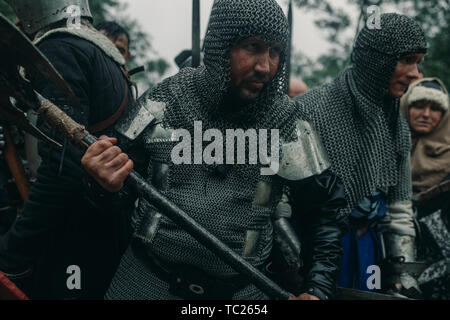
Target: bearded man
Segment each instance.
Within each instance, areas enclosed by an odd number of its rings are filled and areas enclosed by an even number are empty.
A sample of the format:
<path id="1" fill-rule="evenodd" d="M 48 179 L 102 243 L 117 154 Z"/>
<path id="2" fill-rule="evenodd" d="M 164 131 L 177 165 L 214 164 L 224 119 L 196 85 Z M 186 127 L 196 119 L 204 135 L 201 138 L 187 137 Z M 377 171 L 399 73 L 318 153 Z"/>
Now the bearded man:
<path id="1" fill-rule="evenodd" d="M 210 23 L 205 42 L 204 66 L 197 68 L 184 68 L 176 75 L 167 79 L 142 97 L 137 105 L 117 126 L 123 147 L 140 151 L 129 154 L 137 164 L 136 168 L 169 199 L 255 267 L 262 270 L 277 259 L 271 261 L 277 219 L 288 219 L 285 192 L 288 185 L 290 198 L 300 208 L 294 215 L 301 215 L 309 233 L 311 259 L 307 266 L 308 272 L 302 286 L 296 294 L 301 299 L 328 299 L 334 296 L 341 249 L 341 234 L 346 221 L 337 211 L 345 205 L 343 190 L 338 178 L 328 170 L 328 163 L 314 132 L 290 99 L 286 95 L 286 61 L 288 30 L 287 18 L 275 0 L 217 0 L 213 6 Z M 269 298 L 203 246 L 144 199 L 140 197 L 138 207 L 133 216 L 134 233 L 132 243 L 124 255 L 106 296 L 107 299 L 262 299 Z M 225 165 L 216 160 L 212 163 L 190 164 L 190 155 L 184 164 L 175 165 L 170 158 L 175 144 L 173 131 L 181 129 L 195 135 L 195 121 L 201 121 L 204 130 L 212 129 L 224 136 L 229 129 L 278 129 L 282 153 L 277 175 L 261 175 L 261 166 L 248 163 Z M 104 137 L 89 148 L 82 160 L 83 165 L 99 184 L 111 193 L 102 196 L 112 197 L 120 190 L 134 163 L 114 145 L 117 139 Z"/>
<path id="2" fill-rule="evenodd" d="M 331 84 L 317 88 L 297 98 L 298 105 L 318 131 L 330 157 L 333 172 L 343 179 L 348 203 L 347 211 L 350 215 L 351 231 L 344 236 L 343 243 L 344 253 L 340 281 L 341 286 L 367 290 L 376 290 L 380 287 L 368 285 L 368 279 L 373 273 L 369 267 L 382 264 L 383 256 L 392 263 L 415 261 L 415 232 L 411 202 L 410 135 L 408 125 L 399 112 L 400 100 L 409 85 L 419 77 L 418 66 L 427 50 L 427 42 L 421 27 L 410 18 L 397 14 L 381 14 L 381 29 L 365 27 L 359 34 L 351 57 L 352 65 L 343 71 Z M 382 274 L 384 279 L 388 279 L 387 289 L 417 296 L 418 292 L 417 284 L 411 275 L 396 268 L 396 272 Z M 380 233 L 385 242 L 380 241 Z"/>

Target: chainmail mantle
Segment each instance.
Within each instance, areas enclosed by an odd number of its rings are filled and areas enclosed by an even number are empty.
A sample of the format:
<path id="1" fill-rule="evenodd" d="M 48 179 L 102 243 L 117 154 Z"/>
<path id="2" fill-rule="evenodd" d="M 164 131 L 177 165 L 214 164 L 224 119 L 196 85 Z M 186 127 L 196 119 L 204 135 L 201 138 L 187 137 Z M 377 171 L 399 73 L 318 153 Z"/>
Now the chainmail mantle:
<path id="1" fill-rule="evenodd" d="M 352 55 L 352 65 L 346 69 L 330 84 L 314 89 L 297 98 L 299 108 L 307 114 L 310 121 L 318 130 L 332 163 L 332 169 L 343 179 L 349 203 L 348 212 L 363 198 L 373 194 L 378 188 L 386 193 L 388 203 L 411 199 L 411 183 L 409 157 L 410 147 L 410 135 L 408 126 L 404 118 L 400 116 L 399 100 L 388 96 L 390 81 L 399 60 L 402 56 L 412 53 L 426 53 L 427 44 L 423 31 L 411 18 L 396 14 L 382 14 L 381 19 L 381 30 L 363 28 L 358 37 Z"/>

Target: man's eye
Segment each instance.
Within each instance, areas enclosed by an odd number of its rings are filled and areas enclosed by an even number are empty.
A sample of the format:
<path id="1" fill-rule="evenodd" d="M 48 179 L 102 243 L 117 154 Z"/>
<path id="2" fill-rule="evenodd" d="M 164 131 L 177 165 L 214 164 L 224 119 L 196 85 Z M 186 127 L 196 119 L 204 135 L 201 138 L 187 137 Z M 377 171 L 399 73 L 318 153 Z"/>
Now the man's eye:
<path id="1" fill-rule="evenodd" d="M 281 54 L 281 50 L 282 52 L 281 48 L 275 47 L 276 48 L 271 48 L 270 51 L 270 55 L 272 58 L 279 57 Z"/>
<path id="2" fill-rule="evenodd" d="M 414 59 L 411 57 L 407 57 L 403 58 L 403 61 L 408 64 L 410 64 L 414 62 Z"/>
<path id="3" fill-rule="evenodd" d="M 409 56 L 411 57 L 406 57 L 402 59 L 405 62 L 403 63 L 410 64 L 419 64 L 424 60 L 422 59 L 419 61 L 417 61 L 417 58 L 413 56 Z"/>

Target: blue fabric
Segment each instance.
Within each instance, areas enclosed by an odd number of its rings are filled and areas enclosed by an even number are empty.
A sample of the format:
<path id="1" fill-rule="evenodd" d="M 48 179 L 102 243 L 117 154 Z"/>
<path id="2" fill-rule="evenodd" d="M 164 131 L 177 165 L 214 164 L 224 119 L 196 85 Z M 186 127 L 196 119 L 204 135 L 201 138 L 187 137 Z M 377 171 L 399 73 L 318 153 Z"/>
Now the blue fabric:
<path id="1" fill-rule="evenodd" d="M 369 231 L 359 239 L 355 229 L 352 229 L 344 236 L 342 241 L 344 253 L 342 258 L 341 269 L 338 284 L 340 287 L 352 288 L 365 291 L 375 291 L 375 289 L 369 289 L 367 286 L 367 280 L 373 273 L 367 273 L 367 267 L 380 264 L 380 247 L 378 238 L 375 233 L 374 228 L 369 228 Z"/>
<path id="2" fill-rule="evenodd" d="M 374 265 L 380 265 L 381 261 L 381 249 L 380 242 L 376 234 L 375 229 L 372 224 L 386 216 L 386 205 L 382 193 L 378 192 L 372 196 L 362 200 L 360 204 L 352 213 L 353 219 L 361 224 L 368 226 L 368 231 L 360 238 L 357 234 L 357 229 L 352 227 L 347 234 L 344 235 L 342 240 L 343 252 L 340 275 L 338 281 L 338 285 L 342 287 L 351 288 L 366 291 L 376 291 L 376 289 L 369 289 L 367 285 L 367 280 L 373 273 L 367 273 L 367 267 Z"/>
<path id="3" fill-rule="evenodd" d="M 351 218 L 357 221 L 361 224 L 361 223 L 369 225 L 374 222 L 382 218 L 386 215 L 386 203 L 384 199 L 384 195 L 378 191 L 374 195 L 365 198 L 361 200 L 357 207 L 351 212 Z"/>

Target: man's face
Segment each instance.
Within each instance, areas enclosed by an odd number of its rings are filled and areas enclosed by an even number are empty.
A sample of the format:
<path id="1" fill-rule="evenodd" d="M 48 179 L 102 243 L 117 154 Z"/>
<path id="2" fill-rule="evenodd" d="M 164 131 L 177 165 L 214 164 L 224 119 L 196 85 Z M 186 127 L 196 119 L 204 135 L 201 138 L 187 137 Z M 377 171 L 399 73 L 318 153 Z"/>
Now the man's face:
<path id="1" fill-rule="evenodd" d="M 443 112 L 439 105 L 431 101 L 421 100 L 413 103 L 409 110 L 409 120 L 410 126 L 412 131 L 421 134 L 428 134 L 434 130 L 438 125 L 442 118 Z"/>
<path id="2" fill-rule="evenodd" d="M 280 55 L 282 51 L 282 47 L 281 43 L 273 43 L 269 44 L 258 37 L 251 37 L 242 41 L 231 49 L 230 53 L 231 75 L 231 90 L 236 97 L 244 101 L 250 102 L 256 100 L 266 85 L 270 83 L 277 73 L 280 60 Z"/>
<path id="3" fill-rule="evenodd" d="M 130 59 L 131 55 L 129 49 L 129 42 L 128 38 L 125 34 L 121 34 L 115 39 L 106 32 L 103 30 L 99 30 L 99 31 L 110 39 L 114 44 L 123 56 L 127 62 Z"/>
<path id="4" fill-rule="evenodd" d="M 411 83 L 418 80 L 420 76 L 418 69 L 418 64 L 424 59 L 424 54 L 416 53 L 417 54 L 412 54 L 402 57 L 398 62 L 390 83 L 389 94 L 393 97 L 397 98 L 401 98 L 404 94 L 408 88 Z"/>

